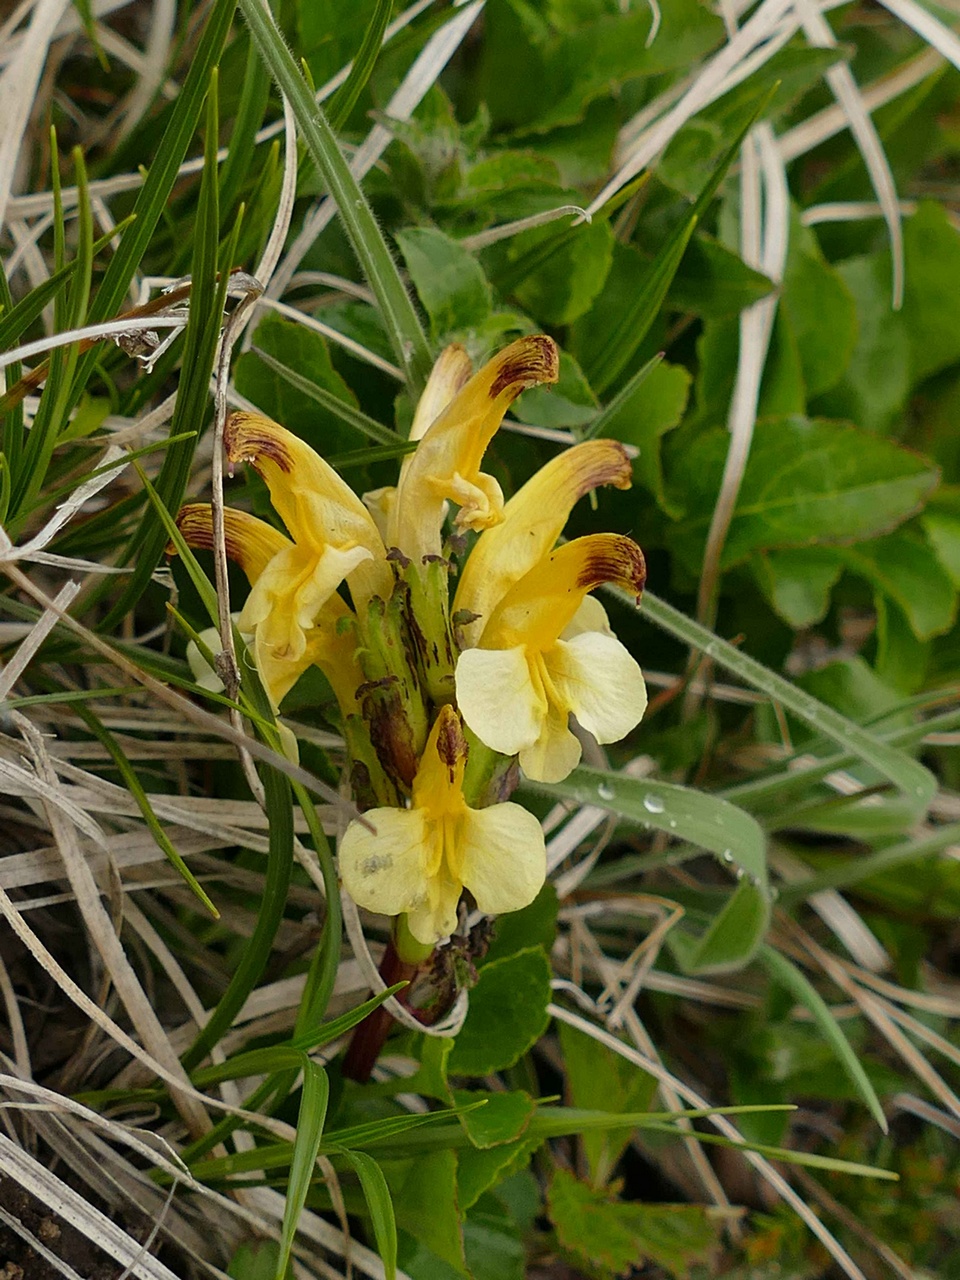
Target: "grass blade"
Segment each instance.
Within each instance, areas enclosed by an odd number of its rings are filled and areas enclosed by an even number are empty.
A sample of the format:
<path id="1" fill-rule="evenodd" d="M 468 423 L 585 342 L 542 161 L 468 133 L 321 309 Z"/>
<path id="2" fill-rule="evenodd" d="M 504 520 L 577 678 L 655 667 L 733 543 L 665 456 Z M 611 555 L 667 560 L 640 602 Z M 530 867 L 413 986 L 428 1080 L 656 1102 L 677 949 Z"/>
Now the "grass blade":
<path id="1" fill-rule="evenodd" d="M 284 1280 L 298 1223 L 313 1177 L 322 1136 L 329 1098 L 329 1083 L 325 1070 L 307 1058 L 304 1063 L 304 1073 L 301 1101 L 297 1123 L 297 1133 L 293 1148 L 281 1234 L 280 1251 L 276 1271 L 277 1280 Z"/>
<path id="2" fill-rule="evenodd" d="M 338 132 L 348 119 L 373 70 L 382 45 L 392 8 L 391 0 L 377 0 L 376 8 L 368 23 L 361 47 L 354 59 L 349 76 L 330 101 L 328 112 L 331 128 Z"/>
<path id="3" fill-rule="evenodd" d="M 259 0 L 240 0 L 240 7 L 266 64 L 294 111 L 303 140 L 339 210 L 342 223 L 367 279 L 377 298 L 385 327 L 414 396 L 422 390 L 432 362 L 431 352 L 415 310 L 369 206 L 341 152 L 330 124 L 314 99 L 272 19 Z"/>
<path id="4" fill-rule="evenodd" d="M 384 1266 L 386 1280 L 395 1280 L 397 1259 L 397 1240 L 396 1221 L 392 1202 L 386 1180 L 379 1166 L 373 1158 L 362 1152 L 341 1149 L 339 1153 L 352 1167 L 359 1178 L 369 1212 L 379 1253 Z"/>

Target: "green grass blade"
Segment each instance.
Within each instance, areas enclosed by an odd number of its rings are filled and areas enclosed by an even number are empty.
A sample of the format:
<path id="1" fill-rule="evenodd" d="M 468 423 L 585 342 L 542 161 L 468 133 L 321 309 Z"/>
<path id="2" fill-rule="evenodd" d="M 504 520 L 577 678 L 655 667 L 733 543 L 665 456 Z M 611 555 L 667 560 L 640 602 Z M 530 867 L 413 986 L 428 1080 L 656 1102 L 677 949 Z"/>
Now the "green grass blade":
<path id="1" fill-rule="evenodd" d="M 17 474 L 25 440 L 22 402 L 18 401 L 5 408 L 5 396 L 0 401 L 0 455 L 4 460 L 4 484 L 7 491 L 2 508 L 2 521 L 6 523 L 13 474 Z M 17 328 L 18 320 L 11 324 L 13 314 L 40 290 L 34 289 L 15 306 L 3 262 L 0 260 L 0 350 L 4 349 L 13 342 L 22 330 Z M 52 290 L 48 279 L 46 293 L 35 314 L 24 321 L 24 328 L 40 313 L 46 304 L 66 282 L 69 273 L 65 273 Z M 4 386 L 10 387 L 18 382 L 22 373 L 22 365 L 18 362 L 7 366 Z"/>
<path id="2" fill-rule="evenodd" d="M 289 100 L 306 147 L 338 208 L 344 228 L 368 282 L 377 297 L 383 322 L 413 395 L 418 395 L 425 383 L 432 362 L 430 349 L 413 305 L 370 208 L 346 162 L 323 110 L 316 102 L 274 22 L 258 0 L 239 0 L 240 8 L 272 77 Z"/>
<path id="3" fill-rule="evenodd" d="M 744 137 L 769 104 L 775 90 L 776 85 L 763 95 L 740 128 L 733 142 L 714 169 L 686 218 L 679 224 L 657 253 L 633 299 L 632 303 L 621 315 L 601 355 L 587 371 L 592 387 L 601 394 L 617 379 L 635 355 L 658 313 L 696 227 L 712 201 L 722 181 L 738 154 Z"/>
<path id="4" fill-rule="evenodd" d="M 602 436 L 611 422 L 615 420 L 621 409 L 629 401 L 636 391 L 662 361 L 663 355 L 657 354 L 632 375 L 610 403 L 603 408 L 596 417 L 582 433 L 582 439 L 589 439 Z"/>
<path id="5" fill-rule="evenodd" d="M 886 1118 L 876 1093 L 861 1063 L 839 1024 L 822 998 L 801 970 L 787 958 L 771 947 L 763 947 L 758 958 L 774 981 L 787 990 L 795 1000 L 809 1011 L 840 1064 L 885 1134 L 888 1128 Z"/>
<path id="6" fill-rule="evenodd" d="M 359 1179 L 370 1215 L 378 1250 L 384 1267 L 386 1280 L 395 1280 L 397 1259 L 397 1238 L 396 1221 L 392 1202 L 386 1180 L 379 1166 L 373 1158 L 362 1152 L 343 1149 L 339 1154 L 355 1171 Z"/>
<path id="7" fill-rule="evenodd" d="M 195 877 L 165 832 L 136 773 L 117 742 L 96 716 L 81 703 L 77 707 L 78 713 L 91 731 L 109 753 L 127 789 L 137 804 L 143 818 L 157 845 L 202 905 L 217 920 L 220 916 L 219 911 Z"/>
<path id="8" fill-rule="evenodd" d="M 170 436 L 193 432 L 191 437 L 167 450 L 155 489 L 167 510 L 176 513 L 182 502 L 201 425 L 207 415 L 210 395 L 209 390 L 227 285 L 226 273 L 218 273 L 219 200 L 218 195 L 218 77 L 215 69 L 210 76 L 205 135 L 205 160 L 196 216 L 189 315 L 184 342 L 183 361 L 177 401 L 170 427 Z M 102 623 L 103 629 L 109 630 L 136 604 L 162 555 L 168 536 L 162 521 L 155 514 L 144 519 L 126 548 L 125 559 L 135 565 L 126 587 Z M 234 239 L 239 231 L 239 221 L 234 229 Z"/>
<path id="9" fill-rule="evenodd" d="M 238 199 L 249 172 L 256 148 L 256 135 L 265 114 L 270 94 L 270 79 L 252 39 L 249 43 L 240 97 L 226 158 L 220 170 L 220 202 L 222 230 Z"/>
<path id="10" fill-rule="evenodd" d="M 230 1027 L 236 1015 L 260 979 L 269 959 L 274 939 L 282 919 L 292 871 L 294 834 L 290 784 L 286 776 L 265 765 L 261 770 L 265 793 L 265 809 L 269 826 L 269 844 L 266 876 L 254 930 L 225 991 L 207 1022 L 182 1060 L 186 1071 L 195 1068 Z"/>
<path id="11" fill-rule="evenodd" d="M 295 1040 L 317 1027 L 325 1012 L 333 992 L 339 967 L 343 928 L 338 876 L 331 849 L 312 800 L 304 788 L 295 783 L 293 789 L 296 800 L 307 822 L 322 874 L 326 903 L 326 914 L 321 942 L 309 969 L 294 1031 Z"/>
<path id="12" fill-rule="evenodd" d="M 360 48 L 354 59 L 347 79 L 331 99 L 327 112 L 331 127 L 336 132 L 343 127 L 350 115 L 373 70 L 382 45 L 392 8 L 391 0 L 377 0 L 375 11 L 368 21 L 366 31 Z"/>
<path id="13" fill-rule="evenodd" d="M 280 1250 L 276 1271 L 276 1280 L 284 1280 L 298 1224 L 314 1174 L 329 1100 L 329 1082 L 325 1071 L 317 1064 L 306 1058 L 304 1065 L 302 1093 L 294 1143 L 281 1233 Z"/>
<path id="14" fill-rule="evenodd" d="M 362 435 L 381 444 L 395 449 L 399 443 L 396 432 L 380 423 L 324 388 L 317 385 L 296 371 L 283 364 L 261 348 L 254 346 L 253 350 L 259 359 L 282 379 Z"/>
<path id="15" fill-rule="evenodd" d="M 638 607 L 626 593 L 611 587 L 610 592 L 629 607 L 638 608 L 643 615 L 687 646 L 698 650 L 750 686 L 765 694 L 808 725 L 842 747 L 849 754 L 871 765 L 913 801 L 919 809 L 926 807 L 937 788 L 936 780 L 928 770 L 900 751 L 891 747 L 844 716 L 719 637 L 647 590 Z"/>

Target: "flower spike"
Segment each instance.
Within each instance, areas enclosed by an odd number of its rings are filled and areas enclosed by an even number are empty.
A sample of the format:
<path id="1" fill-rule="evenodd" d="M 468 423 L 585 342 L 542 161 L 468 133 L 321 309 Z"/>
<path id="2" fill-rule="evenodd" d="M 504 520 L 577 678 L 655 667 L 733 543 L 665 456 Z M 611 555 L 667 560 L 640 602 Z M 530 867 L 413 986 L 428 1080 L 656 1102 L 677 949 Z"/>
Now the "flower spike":
<path id="1" fill-rule="evenodd" d="M 496 480 L 480 470 L 483 455 L 510 404 L 525 388 L 557 381 L 559 365 L 557 347 L 550 338 L 540 335 L 521 338 L 496 355 L 456 393 L 426 430 L 415 453 L 405 463 L 389 518 L 388 541 L 419 566 L 425 556 L 441 555 L 444 503 L 448 500 L 459 507 L 455 523 L 459 529 L 480 530 L 500 522 L 504 499 Z"/>

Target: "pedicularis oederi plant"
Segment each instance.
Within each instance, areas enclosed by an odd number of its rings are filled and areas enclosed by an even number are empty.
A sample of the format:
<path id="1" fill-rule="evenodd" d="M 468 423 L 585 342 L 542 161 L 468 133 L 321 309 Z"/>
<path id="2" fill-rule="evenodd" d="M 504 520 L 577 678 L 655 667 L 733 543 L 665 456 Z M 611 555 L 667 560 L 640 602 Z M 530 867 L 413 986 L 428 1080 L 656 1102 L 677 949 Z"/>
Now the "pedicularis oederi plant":
<path id="1" fill-rule="evenodd" d="M 496 479 L 481 470 L 485 451 L 512 401 L 526 388 L 557 381 L 558 353 L 552 339 L 533 335 L 513 342 L 473 374 L 467 351 L 454 344 L 441 353 L 419 402 L 410 433 L 417 449 L 403 460 L 397 485 L 358 496 L 315 451 L 283 427 L 255 413 L 234 413 L 224 437 L 230 462 L 249 462 L 262 477 L 289 536 L 243 510 L 226 510 L 226 549 L 247 575 L 252 588 L 237 621 L 274 709 L 311 664 L 322 669 L 336 697 L 349 750 L 352 796 L 366 820 L 349 823 L 338 845 L 342 885 L 360 907 L 393 918 L 392 975 L 430 963 L 436 949 L 464 929 L 463 890 L 483 913 L 516 911 L 534 900 L 547 874 L 544 836 L 538 819 L 510 798 L 522 772 L 535 781 L 559 782 L 577 766 L 582 750 L 569 716 L 601 743 L 616 742 L 638 725 L 647 702 L 640 666 L 611 632 L 605 612 L 590 592 L 609 582 L 639 597 L 646 579 L 643 552 L 629 537 L 601 532 L 557 545 L 573 504 L 598 486 L 630 487 L 631 465 L 622 444 L 605 438 L 576 444 L 543 467 L 506 503 Z M 177 521 L 187 543 L 204 548 L 213 542 L 212 507 L 192 503 L 181 510 Z"/>

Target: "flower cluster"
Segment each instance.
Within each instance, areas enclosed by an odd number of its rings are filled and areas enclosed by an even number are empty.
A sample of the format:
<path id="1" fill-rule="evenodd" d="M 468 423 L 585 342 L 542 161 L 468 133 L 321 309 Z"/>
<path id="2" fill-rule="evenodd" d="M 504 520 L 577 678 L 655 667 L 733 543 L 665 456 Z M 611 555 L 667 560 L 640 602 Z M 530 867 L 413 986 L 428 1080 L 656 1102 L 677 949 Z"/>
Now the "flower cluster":
<path id="1" fill-rule="evenodd" d="M 526 387 L 557 381 L 558 352 L 549 337 L 521 337 L 473 374 L 467 352 L 455 344 L 441 354 L 419 403 L 410 433 L 418 448 L 404 459 L 396 487 L 358 497 L 328 464 L 295 435 L 257 413 L 233 413 L 224 440 L 230 461 L 250 463 L 263 479 L 287 534 L 239 509 L 225 511 L 227 552 L 243 569 L 252 587 L 237 621 L 274 708 L 309 666 L 322 669 L 336 697 L 351 758 L 352 792 L 367 821 L 350 823 L 339 845 L 339 864 L 344 887 L 361 907 L 405 919 L 411 937 L 429 948 L 455 931 L 463 888 L 487 914 L 517 910 L 532 901 L 545 880 L 545 842 L 537 819 L 507 798 L 516 778 L 513 760 L 532 780 L 559 782 L 578 764 L 581 748 L 569 716 L 602 743 L 617 741 L 637 726 L 647 702 L 641 669 L 611 632 L 604 610 L 590 592 L 611 582 L 639 597 L 645 578 L 643 555 L 632 539 L 614 534 L 588 535 L 557 546 L 571 510 L 580 497 L 603 485 L 628 488 L 632 469 L 621 444 L 601 439 L 576 444 L 548 463 L 506 503 L 496 479 L 482 471 L 483 455 L 510 404 Z M 212 511 L 207 503 L 183 507 L 177 524 L 189 545 L 212 545 Z M 449 579 L 459 572 L 452 603 Z"/>

